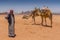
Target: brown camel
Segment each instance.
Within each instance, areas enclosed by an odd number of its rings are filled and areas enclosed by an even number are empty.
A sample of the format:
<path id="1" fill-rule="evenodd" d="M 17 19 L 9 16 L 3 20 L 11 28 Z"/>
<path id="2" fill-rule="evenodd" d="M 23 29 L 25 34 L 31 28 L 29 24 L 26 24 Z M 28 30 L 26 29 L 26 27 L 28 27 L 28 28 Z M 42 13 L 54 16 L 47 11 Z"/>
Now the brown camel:
<path id="1" fill-rule="evenodd" d="M 45 18 L 45 24 L 47 27 L 47 23 L 46 18 L 49 18 L 51 22 L 51 28 L 52 26 L 52 14 L 50 10 L 41 10 L 41 14 L 42 22 L 41 24 L 43 25 L 43 21 Z"/>
<path id="2" fill-rule="evenodd" d="M 31 14 L 27 15 L 25 15 L 24 14 L 23 19 L 28 19 L 29 17 L 33 17 L 32 18 L 34 22 L 34 24 L 36 24 L 35 19 L 35 17 L 41 15 L 37 12 L 39 11 L 36 7 L 35 10 L 32 11 Z"/>
<path id="3" fill-rule="evenodd" d="M 35 8 L 35 10 L 33 10 L 31 14 L 26 16 L 24 16 L 22 17 L 27 19 L 32 16 L 33 21 L 34 19 L 34 24 L 36 24 L 35 19 L 36 16 L 41 16 L 42 22 L 41 23 L 43 26 L 43 21 L 45 18 L 45 23 L 47 26 L 46 18 L 49 18 L 51 22 L 51 27 L 52 25 L 52 14 L 50 10 L 42 10 Z"/>

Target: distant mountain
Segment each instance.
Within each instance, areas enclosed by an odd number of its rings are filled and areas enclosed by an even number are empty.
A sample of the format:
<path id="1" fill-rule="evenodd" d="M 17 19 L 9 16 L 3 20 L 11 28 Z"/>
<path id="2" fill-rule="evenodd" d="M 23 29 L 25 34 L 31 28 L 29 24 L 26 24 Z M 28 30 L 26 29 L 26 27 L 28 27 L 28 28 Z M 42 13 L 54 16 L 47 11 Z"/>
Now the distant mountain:
<path id="1" fill-rule="evenodd" d="M 26 15 L 31 14 L 31 11 L 28 11 L 19 13 L 20 14 Z"/>
<path id="2" fill-rule="evenodd" d="M 53 15 L 60 15 L 60 13 L 53 13 Z"/>
<path id="3" fill-rule="evenodd" d="M 6 15 L 8 13 L 6 12 L 2 12 L 4 13 L 0 13 L 0 15 Z"/>

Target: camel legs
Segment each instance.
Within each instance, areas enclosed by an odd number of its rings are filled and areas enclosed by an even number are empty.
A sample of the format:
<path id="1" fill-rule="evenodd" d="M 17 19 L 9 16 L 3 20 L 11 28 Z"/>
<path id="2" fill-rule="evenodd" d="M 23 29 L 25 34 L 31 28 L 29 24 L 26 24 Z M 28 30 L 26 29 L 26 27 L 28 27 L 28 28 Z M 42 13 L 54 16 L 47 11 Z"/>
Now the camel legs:
<path id="1" fill-rule="evenodd" d="M 51 22 L 51 28 L 52 26 L 52 18 L 49 18 Z"/>
<path id="2" fill-rule="evenodd" d="M 47 25 L 46 16 L 45 18 L 45 25 Z"/>
<path id="3" fill-rule="evenodd" d="M 49 19 L 50 19 L 51 23 L 51 28 L 52 26 L 52 14 Z"/>
<path id="4" fill-rule="evenodd" d="M 34 22 L 34 24 L 36 24 L 35 19 L 35 17 L 32 17 L 32 18 Z"/>
<path id="5" fill-rule="evenodd" d="M 41 16 L 42 22 L 41 20 L 41 25 L 43 25 L 43 16 Z"/>
<path id="6" fill-rule="evenodd" d="M 35 19 L 34 17 L 33 21 L 34 19 L 34 24 L 36 24 Z"/>
<path id="7" fill-rule="evenodd" d="M 41 16 L 43 17 L 41 17 L 42 21 L 41 23 L 43 26 L 43 21 L 45 18 L 45 25 L 47 25 L 46 17 Z"/>
<path id="8" fill-rule="evenodd" d="M 52 16 L 49 17 L 51 18 L 49 18 L 51 22 L 51 28 L 52 26 Z M 46 16 L 45 19 L 45 25 L 47 26 Z"/>

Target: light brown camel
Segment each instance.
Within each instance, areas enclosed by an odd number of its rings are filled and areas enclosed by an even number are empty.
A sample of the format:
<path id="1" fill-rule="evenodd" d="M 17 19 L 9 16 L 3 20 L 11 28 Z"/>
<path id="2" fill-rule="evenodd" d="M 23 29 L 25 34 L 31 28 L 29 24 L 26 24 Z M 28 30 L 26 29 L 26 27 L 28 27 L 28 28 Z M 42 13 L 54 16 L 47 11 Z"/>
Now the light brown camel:
<path id="1" fill-rule="evenodd" d="M 27 19 L 32 16 L 33 21 L 34 19 L 34 24 L 36 24 L 35 19 L 36 16 L 41 16 L 42 22 L 41 23 L 43 26 L 43 21 L 45 18 L 45 23 L 47 26 L 46 18 L 49 18 L 51 22 L 51 27 L 52 25 L 52 14 L 50 10 L 42 10 L 35 8 L 35 10 L 33 10 L 31 14 L 26 16 L 24 16 L 22 17 Z"/>
<path id="2" fill-rule="evenodd" d="M 43 25 L 43 21 L 45 18 L 45 24 L 47 27 L 47 23 L 46 18 L 49 18 L 51 22 L 51 28 L 52 26 L 52 14 L 50 10 L 41 10 L 41 14 L 42 22 L 41 24 Z"/>
<path id="3" fill-rule="evenodd" d="M 23 19 L 28 19 L 29 17 L 33 17 L 32 18 L 34 22 L 34 24 L 36 24 L 35 19 L 35 17 L 40 15 L 41 14 L 37 12 L 39 11 L 36 7 L 35 10 L 32 11 L 31 14 L 27 15 L 25 15 L 24 14 Z"/>

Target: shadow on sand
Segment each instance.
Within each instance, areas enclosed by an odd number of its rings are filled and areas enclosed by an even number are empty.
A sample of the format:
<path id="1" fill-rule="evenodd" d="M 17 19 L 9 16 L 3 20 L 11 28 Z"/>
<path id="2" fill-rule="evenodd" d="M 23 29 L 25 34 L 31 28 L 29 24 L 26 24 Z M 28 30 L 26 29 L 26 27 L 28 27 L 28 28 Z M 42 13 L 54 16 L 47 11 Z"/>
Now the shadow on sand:
<path id="1" fill-rule="evenodd" d="M 50 27 L 51 28 L 53 27 L 48 25 L 36 24 L 31 24 L 34 25 L 41 25 L 45 27 Z"/>
<path id="2" fill-rule="evenodd" d="M 40 24 L 31 24 L 34 25 L 42 25 Z"/>
<path id="3" fill-rule="evenodd" d="M 23 24 L 26 25 L 42 25 L 44 27 L 48 27 L 52 28 L 53 27 L 48 25 L 36 24 Z"/>
<path id="4" fill-rule="evenodd" d="M 52 28 L 52 26 L 47 25 L 43 25 L 41 26 L 48 27 Z"/>

